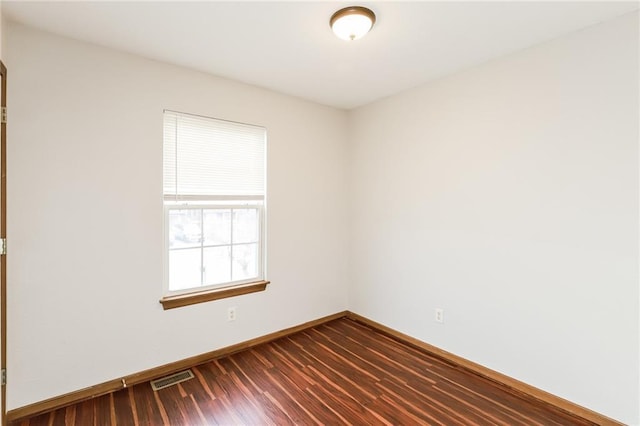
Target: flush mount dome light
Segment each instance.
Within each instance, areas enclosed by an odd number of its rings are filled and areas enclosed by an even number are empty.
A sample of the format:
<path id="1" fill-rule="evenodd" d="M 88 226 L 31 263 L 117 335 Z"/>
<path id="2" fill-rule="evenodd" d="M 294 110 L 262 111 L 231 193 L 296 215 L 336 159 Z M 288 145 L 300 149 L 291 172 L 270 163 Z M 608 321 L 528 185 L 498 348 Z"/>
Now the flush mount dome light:
<path id="1" fill-rule="evenodd" d="M 359 39 L 368 33 L 374 24 L 376 19 L 375 14 L 368 8 L 357 6 L 351 6 L 339 10 L 333 14 L 330 20 L 330 26 L 338 38 L 349 41 Z"/>

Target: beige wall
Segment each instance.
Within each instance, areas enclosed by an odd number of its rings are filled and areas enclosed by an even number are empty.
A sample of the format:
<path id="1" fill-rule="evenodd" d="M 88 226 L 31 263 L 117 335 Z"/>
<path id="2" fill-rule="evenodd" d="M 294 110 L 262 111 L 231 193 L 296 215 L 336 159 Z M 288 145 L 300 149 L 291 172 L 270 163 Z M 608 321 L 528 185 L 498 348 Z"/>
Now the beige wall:
<path id="1" fill-rule="evenodd" d="M 255 337 L 347 308 L 442 348 L 630 424 L 640 423 L 639 391 L 638 188 L 638 15 L 629 15 L 483 65 L 349 113 L 308 103 L 261 89 L 11 25 L 3 55 L 11 73 L 9 145 L 9 305 L 9 409 Z M 163 107 L 262 125 L 268 128 L 268 270 L 272 284 L 266 292 L 164 312 L 160 306 L 162 269 L 161 132 Z M 434 307 L 445 309 L 445 323 L 439 326 L 432 320 Z M 239 308 L 235 324 L 224 321 L 227 306 Z"/>
<path id="2" fill-rule="evenodd" d="M 8 29 L 7 63 L 12 76 L 9 92 L 13 117 L 9 132 L 9 232 L 13 253 L 9 261 L 9 369 L 12 375 L 7 404 L 10 409 L 246 340 L 346 309 L 347 280 L 346 241 L 346 113 L 261 89 L 12 25 Z M 272 283 L 265 292 L 172 310 L 163 311 L 158 301 L 162 294 L 162 112 L 164 108 L 266 126 L 268 133 L 268 277 Z M 229 306 L 237 306 L 237 322 L 226 323 L 226 311 Z"/>
<path id="3" fill-rule="evenodd" d="M 356 110 L 351 114 L 352 148 L 352 282 L 349 305 L 353 311 L 483 365 L 630 424 L 640 424 L 639 408 L 638 173 L 638 18 L 634 13 L 486 64 Z M 444 325 L 434 322 L 434 308 L 444 308 Z"/>

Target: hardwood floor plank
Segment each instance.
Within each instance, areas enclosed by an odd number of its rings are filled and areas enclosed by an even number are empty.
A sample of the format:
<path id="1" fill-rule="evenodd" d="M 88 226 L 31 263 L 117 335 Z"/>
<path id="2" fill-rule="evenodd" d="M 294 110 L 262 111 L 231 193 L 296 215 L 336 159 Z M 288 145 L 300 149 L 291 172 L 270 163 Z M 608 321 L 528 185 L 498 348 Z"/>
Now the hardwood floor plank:
<path id="1" fill-rule="evenodd" d="M 228 373 L 217 378 L 217 382 L 227 398 L 232 402 L 232 406 L 235 414 L 240 420 L 241 424 L 262 424 L 266 421 L 261 412 L 243 392 L 239 387 L 239 380 L 236 375 L 232 373 Z"/>
<path id="2" fill-rule="evenodd" d="M 87 400 L 76 405 L 76 425 L 85 425 L 89 426 L 95 424 L 94 400 Z"/>
<path id="3" fill-rule="evenodd" d="M 59 410 L 52 413 L 50 418 L 49 423 L 52 426 L 64 426 L 65 424 L 65 411 L 63 410 Z"/>
<path id="4" fill-rule="evenodd" d="M 160 411 L 155 399 L 153 391 L 148 383 L 144 383 L 130 388 L 133 394 L 138 417 L 137 416 L 138 422 L 142 425 L 159 425 L 163 424 L 163 419 L 160 414 Z M 84 423 L 78 423 L 78 425 L 82 425 Z"/>
<path id="5" fill-rule="evenodd" d="M 336 383 L 340 383 L 340 386 L 348 387 L 350 393 L 355 396 L 360 403 L 365 403 L 376 398 L 378 393 L 375 390 L 375 381 L 369 378 L 364 378 L 358 377 L 356 381 L 351 370 L 341 364 L 339 360 L 329 354 L 324 355 L 314 344 L 312 340 L 303 335 L 298 335 L 288 338 L 298 345 L 305 356 L 309 358 L 309 364 L 314 366 L 316 372 L 321 374 L 329 381 Z"/>
<path id="6" fill-rule="evenodd" d="M 212 400 L 216 399 L 216 398 L 211 388 L 209 383 L 203 375 L 199 365 L 191 369 L 198 384 L 191 383 L 192 386 L 199 386 L 203 392 L 193 392 L 194 397 L 199 401 L 203 401 Z"/>
<path id="7" fill-rule="evenodd" d="M 426 421 L 422 418 L 418 417 L 411 413 L 404 410 L 400 409 L 396 403 L 386 395 L 384 393 L 367 407 L 372 410 L 373 410 L 388 421 L 395 425 L 440 425 L 444 426 L 444 424 L 436 421 Z"/>
<path id="8" fill-rule="evenodd" d="M 136 415 L 134 413 L 134 408 L 131 403 L 132 399 L 130 388 L 111 394 L 113 398 L 112 414 L 111 418 L 113 426 L 122 424 L 124 425 L 139 426 L 136 419 Z M 69 423 L 73 425 L 73 422 Z"/>
<path id="9" fill-rule="evenodd" d="M 346 419 L 341 413 L 340 407 L 336 406 L 336 404 L 332 404 L 330 400 L 318 397 L 313 391 L 313 389 L 306 389 L 306 393 L 307 393 L 320 402 L 326 409 L 332 413 L 332 414 L 327 417 L 326 418 L 325 422 L 346 425 L 353 425 L 354 423 Z"/>
<path id="10" fill-rule="evenodd" d="M 32 418 L 25 423 L 29 426 L 45 426 L 49 424 L 50 413 L 46 413 Z"/>
<path id="11" fill-rule="evenodd" d="M 415 425 L 478 426 L 594 425 L 587 421 L 540 402 L 379 332 L 365 325 L 344 317 L 192 368 L 194 378 L 170 387 L 154 392 L 148 382 L 34 417 L 14 422 L 8 426 L 105 426 L 112 425 L 124 426 L 271 425 Z"/>
<path id="12" fill-rule="evenodd" d="M 307 396 L 301 393 L 295 392 L 290 392 L 286 387 L 281 384 L 265 370 L 261 373 L 262 377 L 255 377 L 254 379 L 262 389 L 265 389 L 264 395 L 272 402 L 283 410 L 292 421 L 296 424 L 318 424 L 322 423 L 311 413 L 315 410 L 313 404 L 310 403 Z"/>
<path id="13" fill-rule="evenodd" d="M 197 366 L 194 370 L 198 371 L 207 382 L 207 387 L 215 399 L 212 400 L 212 406 L 216 408 L 215 419 L 221 418 L 221 420 L 216 420 L 217 423 L 242 424 L 242 421 L 233 408 L 233 403 L 229 398 L 227 393 L 223 386 L 221 386 L 220 379 L 224 379 L 228 372 L 216 361 Z"/>
<path id="14" fill-rule="evenodd" d="M 385 377 L 391 375 L 401 379 L 407 379 L 420 372 L 420 370 L 412 366 L 417 363 L 413 362 L 408 366 L 394 360 L 392 356 L 375 352 L 372 348 L 366 348 L 346 338 L 338 339 L 340 335 L 328 327 L 317 330 L 317 333 L 312 337 L 321 341 L 325 345 L 343 356 L 352 360 L 355 370 L 373 372 L 380 377 Z"/>
<path id="15" fill-rule="evenodd" d="M 234 356 L 234 358 L 230 358 L 230 362 L 229 367 L 231 370 L 238 378 L 242 384 L 244 393 L 253 397 L 257 397 L 264 394 L 264 392 L 261 388 L 252 378 L 256 374 L 260 374 L 260 371 L 252 370 L 246 371 L 241 368 L 237 361 Z"/>
<path id="16" fill-rule="evenodd" d="M 201 410 L 209 423 L 207 424 L 222 425 L 231 425 L 242 424 L 240 420 L 233 411 L 231 405 L 225 397 L 220 397 L 207 403 L 208 410 Z"/>
<path id="17" fill-rule="evenodd" d="M 449 425 L 465 425 L 457 417 L 424 399 L 417 397 L 418 395 L 409 388 L 386 379 L 377 384 L 384 390 L 384 393 L 394 400 L 397 405 L 419 417 L 424 419 L 428 423 L 433 421 Z"/>
<path id="18" fill-rule="evenodd" d="M 276 421 L 276 424 L 289 424 L 293 425 L 298 424 L 291 415 L 288 411 L 281 403 L 271 396 L 270 392 L 265 392 L 263 396 L 264 399 L 272 404 L 272 406 L 276 407 L 282 412 L 284 416 L 282 419 L 282 423 Z"/>
<path id="19" fill-rule="evenodd" d="M 324 401 L 325 405 L 332 407 L 334 412 L 343 413 L 350 420 L 346 423 L 353 423 L 363 425 L 384 425 L 385 423 L 373 413 L 346 393 L 342 392 L 335 392 L 325 386 L 316 385 L 310 388 L 310 393 L 320 401 Z"/>
<path id="20" fill-rule="evenodd" d="M 486 392 L 477 392 L 476 390 L 481 384 L 482 379 L 465 381 L 461 380 L 455 381 L 445 378 L 444 381 L 452 385 L 457 386 L 466 390 L 465 394 L 468 396 L 469 392 L 475 396 L 480 398 L 487 407 L 500 408 L 502 413 L 510 417 L 513 424 L 532 425 L 544 426 L 545 425 L 536 419 L 529 412 L 526 416 L 520 409 L 512 408 L 521 406 L 524 401 L 512 395 L 502 392 L 497 394 L 493 392 L 495 388 L 487 386 Z M 445 386 L 442 382 L 438 385 Z M 480 405 L 483 403 L 477 403 Z"/>
<path id="21" fill-rule="evenodd" d="M 296 388 L 293 382 L 282 372 L 275 368 L 268 369 L 270 370 L 265 370 L 265 374 L 274 386 L 282 391 L 279 401 L 287 410 L 291 409 L 285 404 L 292 402 L 309 418 L 301 423 L 306 424 L 308 420 L 312 424 L 323 424 L 323 420 L 328 412 L 326 407 L 320 402 L 311 397 L 302 389 Z M 272 389 L 268 391 L 273 394 L 275 389 Z M 294 408 L 300 416 L 300 411 Z"/>
<path id="22" fill-rule="evenodd" d="M 400 342 L 386 335 L 376 332 L 375 338 L 371 340 L 371 334 L 372 330 L 366 326 L 354 321 L 348 320 L 339 322 L 335 321 L 323 325 L 329 329 L 335 329 L 343 338 L 354 342 L 359 345 L 368 349 L 373 349 L 382 356 L 388 356 L 393 355 L 393 358 L 400 363 L 407 361 L 414 361 L 424 368 L 430 368 L 434 362 L 441 362 L 424 352 Z"/>
<path id="23" fill-rule="evenodd" d="M 287 376 L 301 389 L 305 389 L 310 386 L 315 385 L 314 381 L 304 374 L 303 370 L 304 368 L 302 359 L 297 357 L 297 352 L 289 352 L 283 349 L 278 344 L 269 345 L 268 354 L 270 355 L 269 359 L 274 367 L 284 372 L 287 372 Z M 300 366 L 303 366 L 301 370 Z"/>
<path id="24" fill-rule="evenodd" d="M 482 425 L 496 425 L 509 426 L 508 422 L 503 421 L 496 417 L 491 416 L 484 413 L 472 405 L 466 405 L 442 392 L 439 392 L 436 386 L 430 384 L 430 383 L 418 380 L 411 380 L 405 385 L 412 391 L 419 395 L 427 404 L 431 404 L 451 413 L 461 419 L 467 424 Z"/>
<path id="25" fill-rule="evenodd" d="M 112 425 L 111 417 L 111 413 L 110 394 L 93 399 L 94 415 L 94 424 L 103 426 Z"/>
<path id="26" fill-rule="evenodd" d="M 75 422 L 76 411 L 76 407 L 73 405 L 64 409 L 65 416 L 65 420 L 64 424 L 74 424 Z"/>
<path id="27" fill-rule="evenodd" d="M 193 414 L 197 414 L 190 398 L 182 395 L 181 388 L 179 384 L 177 384 L 154 392 L 163 420 L 167 424 L 191 424 Z"/>
<path id="28" fill-rule="evenodd" d="M 256 401 L 260 406 L 264 417 L 269 419 L 269 424 L 278 425 L 295 425 L 295 423 L 287 414 L 280 404 L 276 403 L 265 394 L 261 394 L 256 396 Z"/>
<path id="29" fill-rule="evenodd" d="M 309 333 L 309 338 L 315 341 L 318 349 L 324 354 L 328 354 L 333 359 L 337 360 L 341 365 L 345 365 L 351 373 L 360 377 L 366 376 L 374 382 L 378 382 L 381 378 L 389 373 L 383 369 L 376 368 L 375 364 L 367 362 L 359 356 L 357 352 L 351 352 L 340 345 L 336 344 L 330 340 L 324 340 L 322 333 Z"/>

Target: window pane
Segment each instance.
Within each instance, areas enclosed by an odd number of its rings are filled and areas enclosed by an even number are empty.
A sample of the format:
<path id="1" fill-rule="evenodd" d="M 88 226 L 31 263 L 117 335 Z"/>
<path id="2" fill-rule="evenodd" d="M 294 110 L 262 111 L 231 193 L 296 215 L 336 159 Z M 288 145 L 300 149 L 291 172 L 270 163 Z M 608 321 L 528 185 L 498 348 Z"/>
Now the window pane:
<path id="1" fill-rule="evenodd" d="M 231 281 L 231 251 L 229 246 L 217 247 L 205 248 L 203 253 L 204 267 L 204 284 L 209 285 L 220 284 Z"/>
<path id="2" fill-rule="evenodd" d="M 201 251 L 199 248 L 196 249 L 169 250 L 169 290 L 173 291 L 191 288 L 201 286 Z"/>
<path id="3" fill-rule="evenodd" d="M 258 277 L 257 264 L 257 254 L 258 256 L 257 244 L 242 244 L 233 246 L 233 273 L 232 280 L 235 281 Z"/>
<path id="4" fill-rule="evenodd" d="M 171 209 L 169 212 L 169 245 L 170 249 L 188 247 L 196 247 L 200 245 L 201 237 L 201 216 L 202 214 L 200 209 L 191 209 L 177 210 Z"/>
<path id="5" fill-rule="evenodd" d="M 204 232 L 204 245 L 216 245 L 231 244 L 231 210 L 212 209 L 203 210 Z"/>
<path id="6" fill-rule="evenodd" d="M 257 209 L 234 209 L 233 220 L 233 244 L 241 243 L 258 242 L 258 213 Z"/>

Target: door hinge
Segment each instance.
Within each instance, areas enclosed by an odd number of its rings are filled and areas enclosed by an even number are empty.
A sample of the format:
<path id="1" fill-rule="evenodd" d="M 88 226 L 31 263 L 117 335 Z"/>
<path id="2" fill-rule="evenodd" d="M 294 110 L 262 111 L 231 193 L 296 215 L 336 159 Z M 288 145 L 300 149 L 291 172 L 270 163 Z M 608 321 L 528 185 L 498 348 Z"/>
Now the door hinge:
<path id="1" fill-rule="evenodd" d="M 2 369 L 1 372 L 0 383 L 3 387 L 4 386 L 6 385 L 7 375 L 6 369 Z"/>
<path id="2" fill-rule="evenodd" d="M 1 123 L 6 124 L 7 122 L 7 107 L 1 107 L 0 112 L 0 119 Z"/>
<path id="3" fill-rule="evenodd" d="M 7 239 L 5 238 L 1 238 L 0 241 L 0 255 L 6 255 L 7 253 Z"/>

